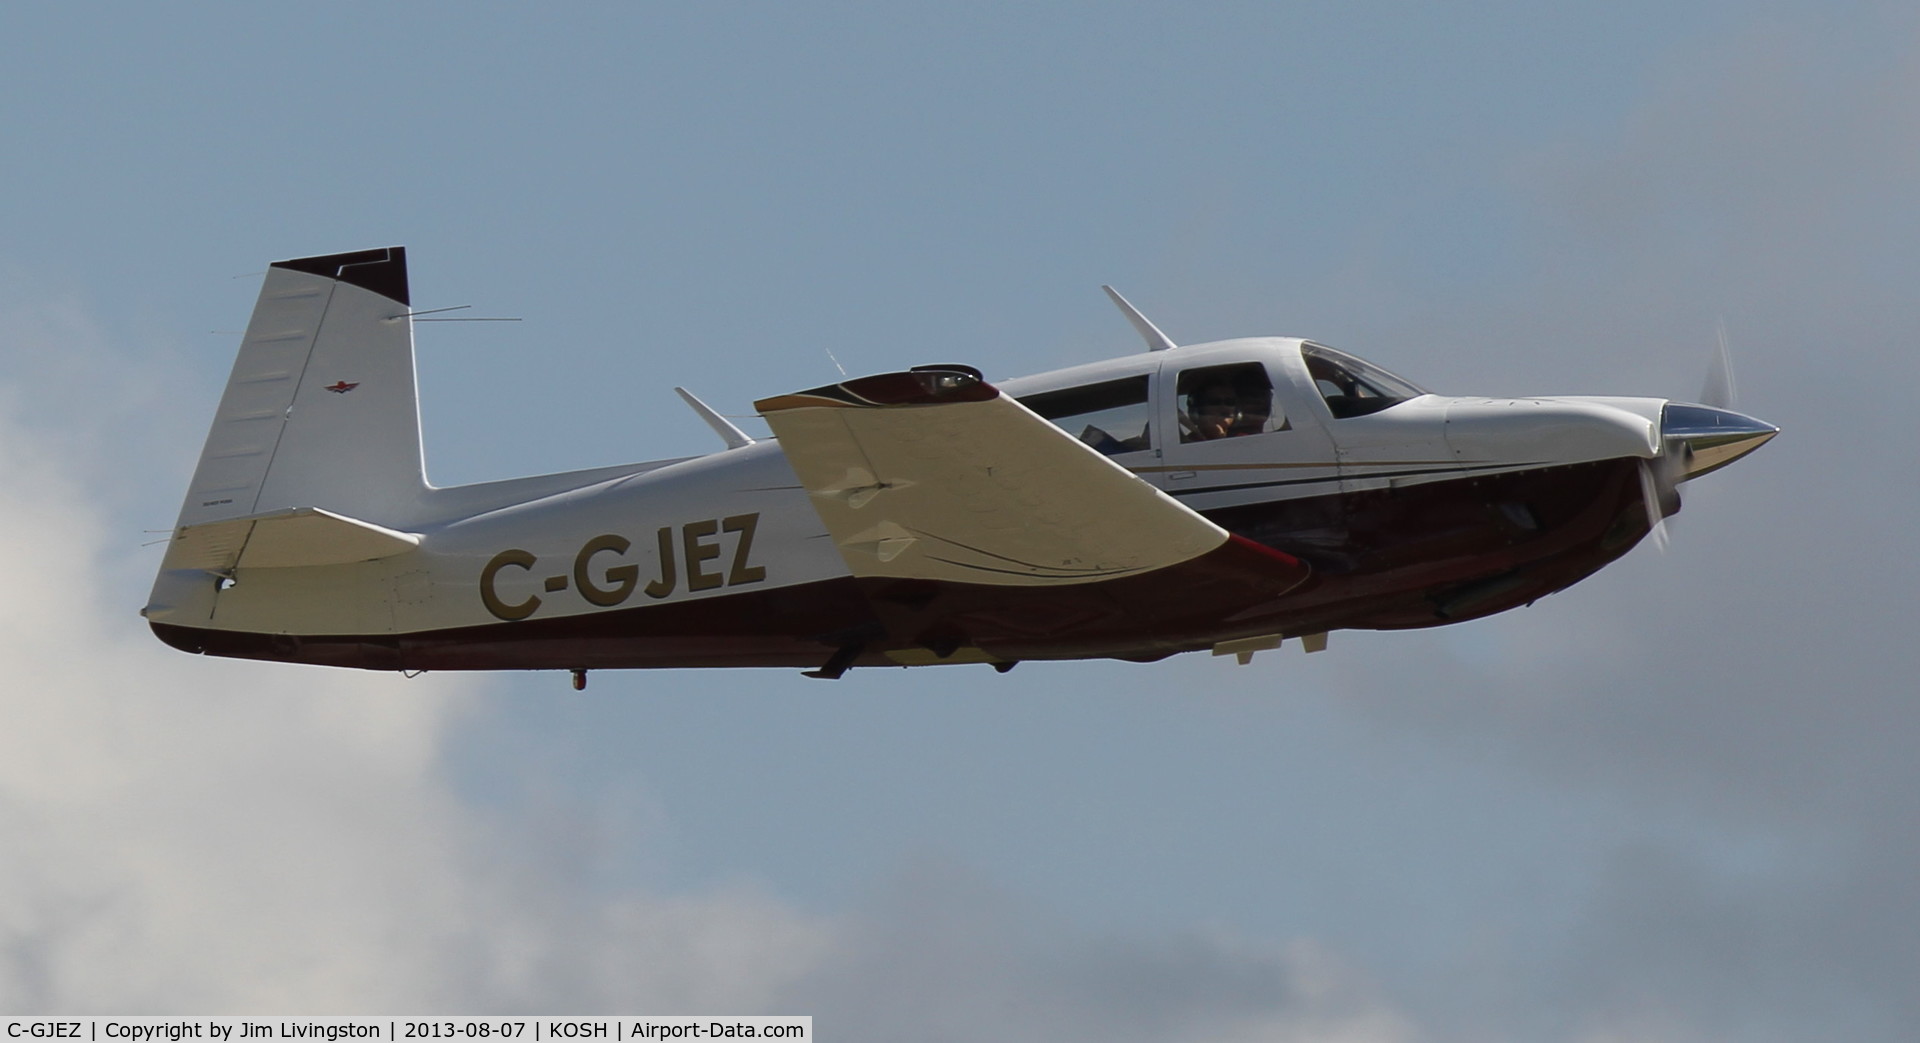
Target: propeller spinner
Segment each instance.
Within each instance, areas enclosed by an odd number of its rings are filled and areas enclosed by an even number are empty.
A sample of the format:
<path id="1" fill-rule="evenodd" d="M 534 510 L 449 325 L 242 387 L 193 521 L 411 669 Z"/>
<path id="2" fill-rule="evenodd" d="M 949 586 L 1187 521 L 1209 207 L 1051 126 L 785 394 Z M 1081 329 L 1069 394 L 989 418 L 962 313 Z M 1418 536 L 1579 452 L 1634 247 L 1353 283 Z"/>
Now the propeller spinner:
<path id="1" fill-rule="evenodd" d="M 1676 484 L 1719 469 L 1760 447 L 1777 434 L 1780 428 L 1734 410 L 1735 387 L 1725 326 L 1721 324 L 1699 403 L 1668 402 L 1663 408 L 1661 418 L 1662 456 L 1641 463 L 1640 480 L 1653 540 L 1663 551 L 1668 544 L 1664 517 L 1678 509 Z"/>

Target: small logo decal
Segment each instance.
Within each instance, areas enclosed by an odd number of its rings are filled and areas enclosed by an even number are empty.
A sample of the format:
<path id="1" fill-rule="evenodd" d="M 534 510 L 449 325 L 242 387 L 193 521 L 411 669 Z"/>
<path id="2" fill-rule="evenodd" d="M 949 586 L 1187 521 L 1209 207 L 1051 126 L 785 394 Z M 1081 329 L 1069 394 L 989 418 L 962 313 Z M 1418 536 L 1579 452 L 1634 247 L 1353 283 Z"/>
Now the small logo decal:
<path id="1" fill-rule="evenodd" d="M 347 382 L 343 380 L 324 388 L 328 391 L 343 394 L 352 390 L 359 386 L 359 382 Z"/>

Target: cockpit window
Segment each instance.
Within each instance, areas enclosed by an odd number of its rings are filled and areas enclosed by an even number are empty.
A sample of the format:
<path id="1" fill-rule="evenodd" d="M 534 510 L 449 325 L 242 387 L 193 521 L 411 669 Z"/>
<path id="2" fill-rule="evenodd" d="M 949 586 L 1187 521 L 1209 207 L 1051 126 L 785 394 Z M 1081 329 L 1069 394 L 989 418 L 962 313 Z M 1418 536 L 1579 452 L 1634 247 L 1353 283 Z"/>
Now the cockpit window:
<path id="1" fill-rule="evenodd" d="M 1318 344 L 1304 343 L 1302 349 L 1309 373 L 1335 419 L 1342 419 L 1371 414 L 1427 393 L 1424 389 L 1360 359 Z"/>
<path id="2" fill-rule="evenodd" d="M 1284 416 L 1275 416 L 1272 385 L 1263 365 L 1251 362 L 1189 369 L 1180 373 L 1176 387 L 1180 408 L 1181 442 L 1187 443 L 1258 434 L 1287 428 Z"/>
<path id="3" fill-rule="evenodd" d="M 1098 451 L 1108 456 L 1150 448 L 1149 377 L 1145 374 L 1101 383 L 1028 395 L 1019 399 L 1022 404 Z"/>

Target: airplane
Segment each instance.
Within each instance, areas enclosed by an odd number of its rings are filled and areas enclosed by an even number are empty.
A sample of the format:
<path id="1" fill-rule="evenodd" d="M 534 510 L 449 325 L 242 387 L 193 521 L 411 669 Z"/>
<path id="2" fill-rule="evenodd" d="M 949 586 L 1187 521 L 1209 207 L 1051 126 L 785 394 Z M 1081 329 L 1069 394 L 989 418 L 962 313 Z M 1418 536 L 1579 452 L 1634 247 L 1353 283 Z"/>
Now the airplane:
<path id="1" fill-rule="evenodd" d="M 684 389 L 675 389 L 726 444 L 704 455 L 441 488 L 425 480 L 406 255 L 399 246 L 281 261 L 270 265 L 143 615 L 161 641 L 188 653 L 388 671 L 567 670 L 578 689 L 593 669 L 786 667 L 831 680 L 856 667 L 989 664 L 1003 673 L 1024 660 L 1149 660 L 1197 650 L 1247 661 L 1291 638 L 1318 652 L 1332 630 L 1429 628 L 1505 612 L 1570 586 L 1626 553 L 1679 509 L 1678 484 L 1726 466 L 1773 438 L 1778 428 L 1725 407 L 1651 398 L 1442 396 L 1349 354 L 1301 338 L 1259 337 L 1179 346 L 1114 290 L 1106 291 L 1147 344 L 1136 354 L 993 384 L 968 365 L 933 363 L 761 399 L 753 404 L 775 437 L 755 440 Z"/>

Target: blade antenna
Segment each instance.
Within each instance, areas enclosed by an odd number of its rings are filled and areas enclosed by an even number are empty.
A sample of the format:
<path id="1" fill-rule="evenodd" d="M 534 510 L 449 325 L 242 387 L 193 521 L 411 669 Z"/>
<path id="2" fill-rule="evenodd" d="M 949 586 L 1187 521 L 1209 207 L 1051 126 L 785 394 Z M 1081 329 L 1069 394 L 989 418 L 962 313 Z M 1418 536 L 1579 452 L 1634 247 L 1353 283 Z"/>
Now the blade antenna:
<path id="1" fill-rule="evenodd" d="M 673 390 L 725 441 L 729 450 L 755 444 L 756 440 L 742 432 L 738 427 L 714 410 L 685 388 L 676 386 Z"/>
<path id="2" fill-rule="evenodd" d="M 1102 285 L 1103 289 L 1147 343 L 1149 351 L 1171 350 L 1178 346 L 1110 285 Z"/>

